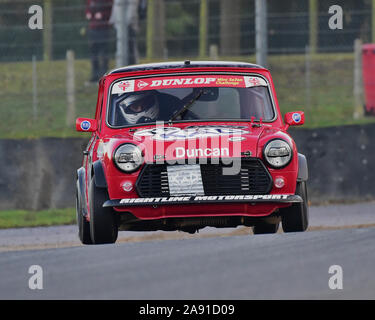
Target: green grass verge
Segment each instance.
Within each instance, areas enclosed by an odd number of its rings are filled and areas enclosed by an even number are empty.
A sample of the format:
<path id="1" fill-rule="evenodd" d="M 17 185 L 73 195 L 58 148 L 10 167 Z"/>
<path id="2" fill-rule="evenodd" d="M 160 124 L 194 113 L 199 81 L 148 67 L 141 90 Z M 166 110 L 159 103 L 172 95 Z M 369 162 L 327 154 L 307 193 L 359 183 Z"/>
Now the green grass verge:
<path id="1" fill-rule="evenodd" d="M 353 54 L 314 54 L 310 61 L 310 80 L 306 80 L 306 63 L 304 55 L 270 55 L 268 59 L 270 69 L 276 88 L 277 96 L 282 113 L 297 110 L 303 110 L 306 114 L 306 122 L 305 127 L 310 128 L 350 124 L 375 123 L 375 117 L 370 117 L 357 120 L 353 119 L 354 108 L 353 87 Z M 38 93 L 38 110 L 35 118 L 33 112 L 32 69 L 31 62 L 0 63 L 0 120 L 0 138 L 74 137 L 82 136 L 71 126 L 67 126 L 65 122 L 66 112 L 66 64 L 64 60 L 58 61 L 37 61 Z M 88 86 L 84 84 L 90 76 L 90 60 L 76 60 L 75 64 L 76 108 L 76 116 L 87 117 L 93 117 L 95 111 L 97 95 L 97 85 Z M 245 57 L 220 57 L 221 60 L 226 60 L 250 62 L 256 61 L 252 55 Z M 182 60 L 181 57 L 169 60 Z M 311 89 L 306 89 L 309 82 Z M 114 67 L 113 60 L 110 67 Z"/>
<path id="2" fill-rule="evenodd" d="M 290 111 L 301 110 L 305 112 L 306 119 L 304 127 L 311 128 L 355 124 L 375 123 L 375 117 L 365 117 L 358 119 L 353 118 L 354 111 L 353 78 L 354 58 L 352 54 L 336 54 L 319 54 L 311 56 L 310 65 L 310 76 L 309 81 L 306 76 L 306 63 L 304 55 L 282 56 L 271 56 L 269 60 L 269 66 L 273 79 L 281 111 L 283 114 Z"/>
<path id="3" fill-rule="evenodd" d="M 75 209 L 70 208 L 68 209 L 53 209 L 41 211 L 30 211 L 18 210 L 0 211 L 0 229 L 11 228 L 29 227 L 46 226 L 63 225 L 76 224 L 76 216 Z"/>
<path id="4" fill-rule="evenodd" d="M 37 108 L 36 116 L 34 118 L 32 84 L 32 70 L 30 62 L 7 63 L 0 64 L 0 73 L 2 76 L 0 79 L 0 118 L 2 122 L 0 126 L 0 138 L 25 138 L 52 137 L 69 137 L 80 136 L 75 131 L 73 126 L 66 126 L 66 68 L 65 61 L 60 61 L 44 62 L 37 62 L 38 83 L 37 88 Z M 90 68 L 89 61 L 83 60 L 76 60 L 75 67 L 76 76 L 75 80 L 76 86 L 76 116 L 89 117 L 93 117 L 95 112 L 97 93 L 97 85 L 85 86 L 85 81 L 89 78 Z"/>

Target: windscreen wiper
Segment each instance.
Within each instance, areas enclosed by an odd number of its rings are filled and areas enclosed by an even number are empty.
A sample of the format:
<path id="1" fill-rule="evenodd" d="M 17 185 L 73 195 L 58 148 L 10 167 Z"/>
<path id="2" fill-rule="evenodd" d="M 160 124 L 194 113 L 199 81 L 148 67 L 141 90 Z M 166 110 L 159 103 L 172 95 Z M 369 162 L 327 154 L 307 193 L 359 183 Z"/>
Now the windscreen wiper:
<path id="1" fill-rule="evenodd" d="M 201 89 L 198 94 L 194 97 L 186 104 L 171 117 L 168 122 L 171 123 L 179 116 L 189 109 L 201 96 L 204 92 L 204 89 Z"/>

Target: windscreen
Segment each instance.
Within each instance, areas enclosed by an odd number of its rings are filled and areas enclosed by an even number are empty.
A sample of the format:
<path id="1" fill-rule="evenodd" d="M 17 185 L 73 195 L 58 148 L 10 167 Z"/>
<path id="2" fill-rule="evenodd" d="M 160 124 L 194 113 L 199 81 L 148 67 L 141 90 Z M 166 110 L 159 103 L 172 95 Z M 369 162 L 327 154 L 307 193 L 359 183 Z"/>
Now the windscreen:
<path id="1" fill-rule="evenodd" d="M 108 112 L 108 124 L 113 127 L 120 127 L 151 123 L 158 121 L 170 122 L 181 121 L 237 121 L 250 121 L 253 116 L 257 120 L 269 121 L 275 118 L 274 110 L 270 97 L 267 83 L 263 78 L 254 76 L 204 75 L 200 76 L 189 76 L 163 77 L 117 81 L 112 87 Z"/>

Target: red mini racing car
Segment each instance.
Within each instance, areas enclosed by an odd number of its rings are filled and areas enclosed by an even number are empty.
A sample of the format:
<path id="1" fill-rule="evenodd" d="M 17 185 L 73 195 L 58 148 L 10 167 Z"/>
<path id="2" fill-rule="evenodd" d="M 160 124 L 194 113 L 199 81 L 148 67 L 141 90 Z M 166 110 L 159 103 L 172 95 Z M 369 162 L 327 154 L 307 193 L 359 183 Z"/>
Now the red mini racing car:
<path id="1" fill-rule="evenodd" d="M 82 132 L 91 132 L 92 136 L 84 153 L 83 166 L 77 170 L 77 219 L 80 241 L 85 244 L 115 243 L 119 230 L 148 231 L 162 230 L 169 231 L 177 230 L 193 233 L 204 227 L 236 227 L 241 225 L 253 227 L 253 234 L 276 233 L 281 221 L 284 232 L 306 231 L 308 224 L 308 202 L 306 184 L 308 173 L 306 157 L 298 152 L 295 143 L 287 131 L 288 127 L 304 124 L 304 113 L 299 111 L 286 113 L 283 122 L 270 72 L 259 65 L 236 62 L 195 62 L 185 61 L 137 65 L 116 69 L 107 73 L 100 79 L 95 119 L 77 118 L 76 129 Z"/>

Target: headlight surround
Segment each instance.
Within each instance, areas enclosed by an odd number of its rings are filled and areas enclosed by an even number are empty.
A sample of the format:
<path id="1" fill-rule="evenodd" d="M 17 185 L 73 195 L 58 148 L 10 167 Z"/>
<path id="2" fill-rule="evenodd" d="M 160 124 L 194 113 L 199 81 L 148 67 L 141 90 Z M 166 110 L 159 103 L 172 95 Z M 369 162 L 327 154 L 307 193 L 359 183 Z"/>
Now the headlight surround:
<path id="1" fill-rule="evenodd" d="M 275 139 L 270 141 L 265 145 L 263 153 L 265 161 L 272 167 L 276 168 L 280 168 L 284 167 L 289 164 L 292 158 L 292 149 L 290 145 L 285 141 L 281 139 Z"/>
<path id="2" fill-rule="evenodd" d="M 113 158 L 115 165 L 122 171 L 129 173 L 136 171 L 142 165 L 143 161 L 142 151 L 135 145 L 130 143 L 126 143 L 121 145 L 115 150 Z"/>

